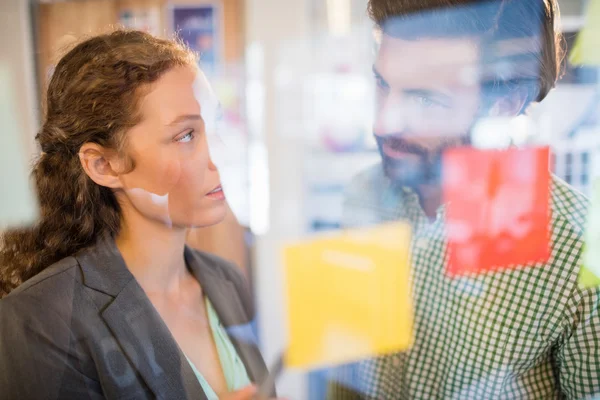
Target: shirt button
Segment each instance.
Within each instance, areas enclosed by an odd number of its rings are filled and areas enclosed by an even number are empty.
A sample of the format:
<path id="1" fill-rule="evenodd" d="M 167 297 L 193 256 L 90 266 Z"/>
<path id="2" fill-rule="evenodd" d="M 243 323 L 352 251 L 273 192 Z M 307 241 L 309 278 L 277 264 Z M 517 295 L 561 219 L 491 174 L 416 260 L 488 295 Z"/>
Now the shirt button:
<path id="1" fill-rule="evenodd" d="M 399 356 L 394 356 L 393 355 L 392 364 L 394 367 L 398 367 L 400 365 L 400 361 Z"/>

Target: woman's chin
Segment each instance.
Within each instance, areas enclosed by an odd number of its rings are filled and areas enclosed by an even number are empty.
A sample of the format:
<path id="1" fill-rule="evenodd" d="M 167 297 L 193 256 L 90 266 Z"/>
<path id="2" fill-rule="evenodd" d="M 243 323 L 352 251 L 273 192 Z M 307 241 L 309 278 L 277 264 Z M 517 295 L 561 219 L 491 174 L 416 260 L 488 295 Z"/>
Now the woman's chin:
<path id="1" fill-rule="evenodd" d="M 199 228 L 208 227 L 219 224 L 225 219 L 227 211 L 225 204 L 221 205 L 223 206 L 217 207 L 213 207 L 209 210 L 204 210 L 186 218 L 186 222 L 185 225 L 191 228 Z"/>

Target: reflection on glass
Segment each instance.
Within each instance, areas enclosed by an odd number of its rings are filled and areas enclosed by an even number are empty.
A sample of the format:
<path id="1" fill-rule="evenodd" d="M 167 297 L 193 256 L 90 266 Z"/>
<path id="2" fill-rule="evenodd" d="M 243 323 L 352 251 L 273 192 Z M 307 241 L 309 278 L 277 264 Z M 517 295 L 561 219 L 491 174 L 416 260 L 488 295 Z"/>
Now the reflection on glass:
<path id="1" fill-rule="evenodd" d="M 376 91 L 376 115 L 373 129 L 382 162 L 358 174 L 346 190 L 343 226 L 360 226 L 386 221 L 407 221 L 413 229 L 411 278 L 414 307 L 414 344 L 406 351 L 378 357 L 335 371 L 330 387 L 329 398 L 345 398 L 352 393 L 371 398 L 584 398 L 600 392 L 600 343 L 596 334 L 600 329 L 599 287 L 582 290 L 578 285 L 588 200 L 563 181 L 549 176 L 549 149 L 535 146 L 535 119 L 522 117 L 536 103 L 544 100 L 559 78 L 560 43 L 554 29 L 559 7 L 552 1 L 513 2 L 509 1 L 467 2 L 449 6 L 444 2 L 369 1 L 369 11 L 382 33 L 373 68 Z M 565 178 L 580 173 L 574 167 L 574 155 L 566 151 Z M 358 373 L 360 384 L 349 383 L 348 377 Z"/>

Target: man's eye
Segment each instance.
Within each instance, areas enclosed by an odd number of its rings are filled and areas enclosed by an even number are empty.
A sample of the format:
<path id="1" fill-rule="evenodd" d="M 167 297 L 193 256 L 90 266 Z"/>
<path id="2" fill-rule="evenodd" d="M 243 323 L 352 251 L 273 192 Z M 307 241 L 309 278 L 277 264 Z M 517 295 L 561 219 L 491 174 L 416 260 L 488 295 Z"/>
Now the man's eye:
<path id="1" fill-rule="evenodd" d="M 417 95 L 412 98 L 413 103 L 423 108 L 427 109 L 435 107 L 442 109 L 448 109 L 451 107 L 444 102 L 434 99 L 428 96 L 421 96 Z"/>
<path id="2" fill-rule="evenodd" d="M 375 77 L 376 81 L 378 87 L 384 89 L 389 89 L 389 85 L 381 77 L 377 76 Z"/>
<path id="3" fill-rule="evenodd" d="M 422 106 L 426 107 L 430 107 L 436 104 L 434 101 L 429 98 L 425 96 L 418 96 L 416 99 L 417 103 Z"/>

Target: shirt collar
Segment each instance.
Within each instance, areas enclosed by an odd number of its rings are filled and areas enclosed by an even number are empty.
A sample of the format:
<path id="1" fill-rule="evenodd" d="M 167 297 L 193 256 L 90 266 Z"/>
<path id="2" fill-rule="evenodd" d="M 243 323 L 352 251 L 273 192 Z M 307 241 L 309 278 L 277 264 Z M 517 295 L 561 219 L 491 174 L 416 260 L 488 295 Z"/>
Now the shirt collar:
<path id="1" fill-rule="evenodd" d="M 404 208 L 405 217 L 413 224 L 414 224 L 416 229 L 425 229 L 437 225 L 445 219 L 446 211 L 448 203 L 444 203 L 439 206 L 436 211 L 436 217 L 434 221 L 430 221 L 422 207 L 419 200 L 419 197 L 415 190 L 409 187 L 403 186 L 398 189 L 400 197 L 399 205 Z"/>

